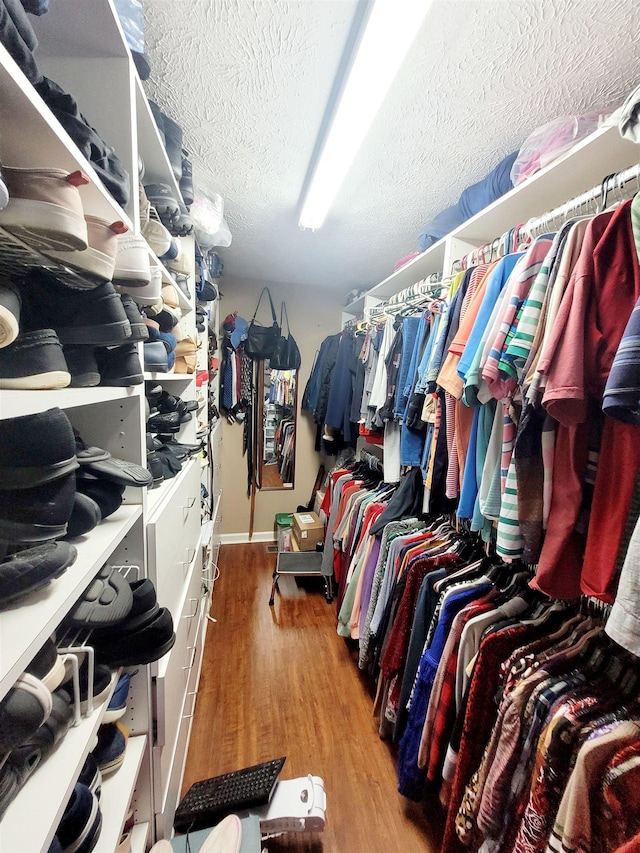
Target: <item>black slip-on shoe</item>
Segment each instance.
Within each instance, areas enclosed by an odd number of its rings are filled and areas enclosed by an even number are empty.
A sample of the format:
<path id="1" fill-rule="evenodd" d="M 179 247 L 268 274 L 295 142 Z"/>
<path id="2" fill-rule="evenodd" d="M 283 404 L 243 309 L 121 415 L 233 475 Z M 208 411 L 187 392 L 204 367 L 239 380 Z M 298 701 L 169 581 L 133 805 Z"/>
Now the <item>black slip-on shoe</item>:
<path id="1" fill-rule="evenodd" d="M 147 327 L 144 322 L 138 306 L 129 294 L 119 294 L 124 308 L 131 327 L 131 335 L 130 342 L 144 341 L 149 339 L 149 335 Z"/>
<path id="2" fill-rule="evenodd" d="M 92 530 L 99 524 L 102 519 L 100 509 L 98 505 L 93 499 L 82 493 L 76 490 L 72 511 L 67 526 L 67 531 L 64 538 L 68 540 L 84 535 Z"/>
<path id="3" fill-rule="evenodd" d="M 20 761 L 27 764 L 31 750 L 35 748 L 39 752 L 40 760 L 46 759 L 53 749 L 63 738 L 71 726 L 74 718 L 71 698 L 68 692 L 62 688 L 52 693 L 52 710 L 44 722 L 28 740 L 24 745 L 11 753 L 11 759 L 16 755 L 20 756 Z"/>
<path id="4" fill-rule="evenodd" d="M 25 672 L 29 673 L 39 679 L 52 693 L 61 684 L 65 677 L 65 671 L 64 662 L 57 652 L 57 648 L 53 639 L 49 638 L 42 647 L 26 668 Z"/>
<path id="5" fill-rule="evenodd" d="M 0 607 L 7 605 L 31 592 L 46 586 L 49 582 L 63 574 L 66 569 L 74 563 L 77 557 L 77 549 L 66 542 L 48 542 L 13 555 L 0 562 Z"/>
<path id="6" fill-rule="evenodd" d="M 182 173 L 182 152 L 183 132 L 181 126 L 173 119 L 165 113 L 163 115 L 163 122 L 165 141 L 165 148 L 175 177 L 177 182 L 181 181 Z"/>
<path id="7" fill-rule="evenodd" d="M 100 385 L 110 387 L 127 387 L 142 384 L 144 378 L 137 348 L 134 342 L 117 347 L 97 348 L 95 352 L 101 376 Z"/>
<path id="8" fill-rule="evenodd" d="M 154 408 L 162 395 L 163 391 L 162 385 L 154 381 L 147 381 L 145 384 L 145 395 L 149 404 L 150 408 Z"/>
<path id="9" fill-rule="evenodd" d="M 147 452 L 147 467 L 152 477 L 152 483 L 150 488 L 156 488 L 161 485 L 164 480 L 164 472 L 161 460 L 156 450 Z"/>
<path id="10" fill-rule="evenodd" d="M 122 503 L 125 486 L 104 479 L 96 478 L 92 475 L 84 474 L 82 476 L 78 475 L 76 485 L 78 491 L 92 499 L 98 506 L 100 512 L 101 520 L 109 517 L 119 509 Z"/>
<path id="11" fill-rule="evenodd" d="M 0 348 L 10 345 L 18 336 L 20 329 L 21 299 L 17 286 L 11 282 L 7 281 L 3 281 L 0 285 Z"/>
<path id="12" fill-rule="evenodd" d="M 91 290 L 74 290 L 64 287 L 49 273 L 34 268 L 29 274 L 22 289 L 24 328 L 28 330 L 47 328 L 54 329 L 63 345 L 80 344 L 99 346 L 118 345 L 127 341 L 131 336 L 131 328 L 126 312 L 119 295 L 110 282 L 106 282 Z"/>
<path id="13" fill-rule="evenodd" d="M 0 491 L 0 541 L 17 545 L 44 542 L 51 539 L 57 539 L 66 535 L 69 521 L 73 508 L 76 489 L 74 472 L 62 477 L 31 488 Z"/>
<path id="14" fill-rule="evenodd" d="M 20 334 L 13 343 L 0 350 L 0 389 L 35 390 L 46 390 L 63 388 L 70 385 L 71 377 L 60 342 L 56 333 L 51 328 Z"/>
<path id="15" fill-rule="evenodd" d="M 123 622 L 130 613 L 133 603 L 133 595 L 130 585 L 118 570 L 106 564 L 87 588 L 77 603 L 69 613 L 67 619 L 75 625 L 90 629 L 116 625 Z"/>
<path id="16" fill-rule="evenodd" d="M 70 387 L 94 387 L 99 385 L 101 378 L 93 346 L 89 345 L 64 345 L 63 350 L 68 369 L 70 373 L 71 377 Z"/>
<path id="17" fill-rule="evenodd" d="M 176 412 L 167 412 L 163 413 L 152 414 L 147 423 L 147 428 L 150 433 L 175 433 L 180 430 L 181 422 L 180 415 Z"/>
<path id="18" fill-rule="evenodd" d="M 72 428 L 67 416 L 60 408 L 53 408 L 43 412 L 0 420 L 0 446 L 2 450 L 2 459 L 0 463 L 0 491 L 21 490 L 39 486 L 62 477 L 76 470 L 78 465 L 75 453 L 75 441 Z"/>
<path id="19" fill-rule="evenodd" d="M 113 666 L 130 666 L 140 664 L 147 664 L 159 659 L 171 649 L 175 642 L 175 636 L 171 614 L 166 608 L 162 607 L 157 610 L 149 620 L 144 620 L 140 626 L 128 629 L 126 624 L 113 633 L 111 640 L 101 639 L 99 647 L 92 634 L 92 642 L 96 642 L 96 654 L 101 661 Z"/>
<path id="20" fill-rule="evenodd" d="M 0 755 L 9 752 L 27 742 L 48 717 L 52 709 L 52 698 L 51 693 L 38 678 L 27 673 L 23 673 L 6 695 L 0 702 Z"/>
<path id="21" fill-rule="evenodd" d="M 112 673 L 109 667 L 102 664 L 96 663 L 94 669 L 93 692 L 93 702 L 94 708 L 102 702 L 104 702 L 110 690 Z M 88 710 L 89 676 L 88 665 L 88 660 L 86 655 L 79 669 L 80 707 L 82 714 L 86 714 Z M 63 683 L 62 687 L 72 698 L 74 694 L 73 681 L 73 676 L 71 666 L 67 663 L 69 678 Z"/>

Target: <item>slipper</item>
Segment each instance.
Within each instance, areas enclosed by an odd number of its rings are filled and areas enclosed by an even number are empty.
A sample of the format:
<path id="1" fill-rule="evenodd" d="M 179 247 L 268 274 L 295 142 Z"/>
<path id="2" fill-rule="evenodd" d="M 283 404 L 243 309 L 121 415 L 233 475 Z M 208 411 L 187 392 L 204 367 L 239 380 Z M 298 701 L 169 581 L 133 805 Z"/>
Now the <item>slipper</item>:
<path id="1" fill-rule="evenodd" d="M 131 610 L 133 603 L 133 595 L 129 584 L 120 572 L 107 564 L 93 580 L 69 615 L 69 621 L 78 626 L 88 628 L 102 627 L 115 625 L 125 620 Z"/>
<path id="2" fill-rule="evenodd" d="M 120 626 L 116 636 L 111 633 L 101 632 L 104 639 L 104 645 L 100 644 L 100 640 L 95 634 L 91 634 L 91 642 L 95 645 L 98 658 L 111 666 L 128 666 L 147 664 L 159 659 L 173 647 L 176 638 L 173 628 L 171 613 L 165 607 L 156 607 L 137 627 Z"/>
<path id="3" fill-rule="evenodd" d="M 90 475 L 78 476 L 76 482 L 77 490 L 92 499 L 97 504 L 102 521 L 110 516 L 119 509 L 122 503 L 122 498 L 125 486 L 105 479 L 98 479 Z"/>
<path id="4" fill-rule="evenodd" d="M 242 840 L 242 827 L 240 819 L 237 815 L 233 814 L 224 818 L 211 832 L 207 837 L 200 849 L 200 853 L 239 853 Z"/>
<path id="5" fill-rule="evenodd" d="M 96 476 L 125 486 L 144 487 L 150 484 L 152 479 L 146 469 L 134 463 L 112 457 L 110 453 L 100 448 L 86 445 L 77 432 L 74 430 L 76 438 L 76 455 L 80 464 L 82 472 L 87 472 Z"/>
<path id="6" fill-rule="evenodd" d="M 66 535 L 62 538 L 66 540 L 71 539 L 84 535 L 94 529 L 100 522 L 102 518 L 99 506 L 92 498 L 76 490 L 71 515 L 68 522 Z"/>
<path id="7" fill-rule="evenodd" d="M 39 589 L 64 573 L 77 559 L 77 551 L 75 547 L 63 542 L 46 542 L 13 555 L 0 562 L 0 607 L 10 603 L 33 591 Z"/>

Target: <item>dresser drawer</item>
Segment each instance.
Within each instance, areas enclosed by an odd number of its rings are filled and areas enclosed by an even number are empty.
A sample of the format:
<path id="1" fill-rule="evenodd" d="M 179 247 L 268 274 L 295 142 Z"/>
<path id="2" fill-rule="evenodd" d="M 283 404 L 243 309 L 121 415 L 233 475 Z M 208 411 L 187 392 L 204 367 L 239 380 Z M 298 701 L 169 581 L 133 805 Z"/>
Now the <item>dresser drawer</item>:
<path id="1" fill-rule="evenodd" d="M 147 527 L 148 546 L 150 566 L 154 568 L 150 575 L 155 584 L 160 604 L 169 608 L 175 619 L 179 611 L 179 606 L 190 565 L 196 555 L 199 541 L 201 520 L 199 467 L 196 461 L 192 461 L 176 491 Z"/>

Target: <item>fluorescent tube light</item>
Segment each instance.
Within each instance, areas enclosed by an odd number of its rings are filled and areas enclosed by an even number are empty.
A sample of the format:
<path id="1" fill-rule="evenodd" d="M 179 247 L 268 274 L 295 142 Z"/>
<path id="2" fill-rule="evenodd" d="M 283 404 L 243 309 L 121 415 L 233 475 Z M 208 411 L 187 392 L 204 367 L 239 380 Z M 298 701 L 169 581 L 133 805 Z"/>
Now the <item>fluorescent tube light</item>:
<path id="1" fill-rule="evenodd" d="M 300 227 L 315 230 L 320 228 L 339 189 L 402 63 L 418 33 L 432 0 L 376 0 L 369 16 L 346 82 L 305 197 L 299 221 Z"/>

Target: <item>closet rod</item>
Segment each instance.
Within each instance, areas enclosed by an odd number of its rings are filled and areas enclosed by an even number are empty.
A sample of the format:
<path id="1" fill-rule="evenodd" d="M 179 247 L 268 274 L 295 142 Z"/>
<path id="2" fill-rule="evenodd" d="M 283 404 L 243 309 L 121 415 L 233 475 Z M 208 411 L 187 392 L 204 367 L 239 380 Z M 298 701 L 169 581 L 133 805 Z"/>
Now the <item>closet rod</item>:
<path id="1" fill-rule="evenodd" d="M 551 225 L 556 222 L 563 223 L 568 217 L 578 215 L 582 207 L 588 211 L 593 202 L 598 202 L 596 212 L 601 212 L 606 208 L 608 195 L 612 191 L 619 193 L 622 201 L 623 194 L 628 195 L 629 191 L 624 185 L 633 181 L 637 182 L 633 193 L 640 191 L 640 164 L 637 164 L 621 172 L 609 175 L 604 178 L 601 184 L 571 199 L 560 206 L 540 216 L 529 219 L 523 230 L 532 238 L 541 234 Z"/>
<path id="2" fill-rule="evenodd" d="M 402 296 L 403 291 L 394 298 L 367 309 L 366 311 L 369 321 L 386 313 L 395 313 L 407 308 L 411 308 L 418 307 L 437 292 L 440 291 L 450 283 L 450 278 L 446 280 L 441 279 L 435 282 L 420 282 L 420 289 L 416 292 Z M 412 287 L 406 290 L 413 290 Z"/>
<path id="3" fill-rule="evenodd" d="M 373 470 L 380 472 L 384 471 L 383 470 L 383 464 L 381 460 L 371 452 L 364 450 L 360 450 L 360 460 L 369 466 Z"/>

